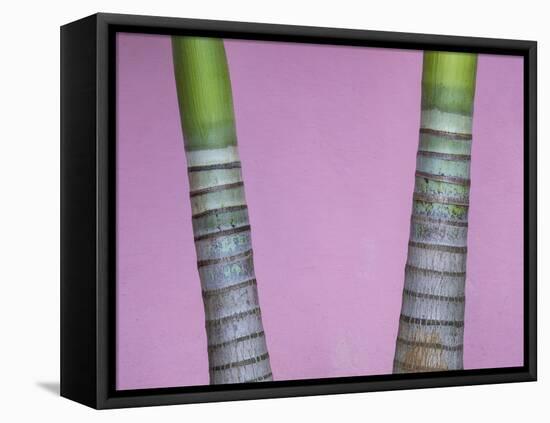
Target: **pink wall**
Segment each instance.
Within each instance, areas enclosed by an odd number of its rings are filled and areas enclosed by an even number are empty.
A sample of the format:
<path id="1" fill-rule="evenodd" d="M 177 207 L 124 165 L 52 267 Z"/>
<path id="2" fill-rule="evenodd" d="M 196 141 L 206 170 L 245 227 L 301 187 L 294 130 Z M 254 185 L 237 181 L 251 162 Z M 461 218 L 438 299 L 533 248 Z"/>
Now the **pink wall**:
<path id="1" fill-rule="evenodd" d="M 275 380 L 390 373 L 401 301 L 419 125 L 422 52 L 412 51 L 226 40 L 233 89 L 241 157 L 253 235 L 254 256 L 263 317 Z M 124 34 L 118 36 L 117 231 L 117 389 L 183 386 L 208 383 L 204 317 L 193 242 L 185 160 L 168 37 Z M 484 55 L 479 58 L 475 109 L 464 360 L 466 369 L 522 365 L 523 273 L 522 58 Z"/>

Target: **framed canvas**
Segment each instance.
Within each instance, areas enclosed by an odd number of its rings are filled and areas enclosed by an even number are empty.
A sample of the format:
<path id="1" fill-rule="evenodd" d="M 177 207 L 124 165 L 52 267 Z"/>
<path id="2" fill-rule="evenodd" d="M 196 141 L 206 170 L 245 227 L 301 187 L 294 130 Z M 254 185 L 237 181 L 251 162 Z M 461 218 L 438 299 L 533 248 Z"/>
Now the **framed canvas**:
<path id="1" fill-rule="evenodd" d="M 106 408 L 527 381 L 536 380 L 536 42 L 106 14 L 97 14 L 61 27 L 61 395 L 92 407 Z"/>

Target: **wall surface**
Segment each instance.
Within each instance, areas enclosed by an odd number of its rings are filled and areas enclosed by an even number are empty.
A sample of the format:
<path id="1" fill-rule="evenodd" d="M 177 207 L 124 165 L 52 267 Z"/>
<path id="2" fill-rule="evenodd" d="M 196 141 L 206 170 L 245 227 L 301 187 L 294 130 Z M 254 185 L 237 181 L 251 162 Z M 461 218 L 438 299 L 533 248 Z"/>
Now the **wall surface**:
<path id="1" fill-rule="evenodd" d="M 313 3 L 284 0 L 269 2 L 250 2 L 245 0 L 188 2 L 125 0 L 85 0 L 48 2 L 30 1 L 10 2 L 3 5 L 1 86 L 2 90 L 2 153 L 0 157 L 0 174 L 2 182 L 2 255 L 1 279 L 3 288 L 0 325 L 3 335 L 1 359 L 2 382 L 0 390 L 3 399 L 2 416 L 12 422 L 46 420 L 87 422 L 91 421 L 142 422 L 222 421 L 226 422 L 363 421 L 452 422 L 479 421 L 543 421 L 548 414 L 549 368 L 547 364 L 550 310 L 547 282 L 550 278 L 550 227 L 544 217 L 550 215 L 550 147 L 546 140 L 550 139 L 549 114 L 550 34 L 544 2 L 529 0 L 521 2 L 484 2 L 469 0 L 442 5 L 441 1 L 410 1 L 358 2 L 345 0 Z M 539 353 L 540 357 L 539 382 L 531 383 L 301 398 L 96 412 L 56 396 L 59 389 L 59 32 L 59 26 L 98 11 L 325 26 L 539 40 L 539 216 L 539 311 Z"/>
<path id="2" fill-rule="evenodd" d="M 232 83 L 240 151 L 251 225 L 255 265 L 265 330 L 275 380 L 391 374 L 403 286 L 420 119 L 421 51 L 225 40 Z M 156 35 L 119 34 L 117 48 L 117 353 L 117 388 L 124 389 L 209 384 L 203 309 L 192 231 L 186 168 L 173 71 L 170 37 Z M 465 368 L 511 367 L 523 364 L 523 58 L 481 54 L 478 67 L 473 134 L 464 353 Z"/>

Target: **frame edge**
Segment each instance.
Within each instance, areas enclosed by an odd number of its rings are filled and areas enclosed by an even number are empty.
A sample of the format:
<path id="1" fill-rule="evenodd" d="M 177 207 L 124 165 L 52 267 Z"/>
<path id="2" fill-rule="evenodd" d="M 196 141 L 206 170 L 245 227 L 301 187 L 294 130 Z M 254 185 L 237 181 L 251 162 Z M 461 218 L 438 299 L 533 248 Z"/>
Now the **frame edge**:
<path id="1" fill-rule="evenodd" d="M 93 408 L 97 406 L 96 383 L 96 351 L 97 335 L 96 320 L 97 316 L 96 301 L 96 151 L 95 143 L 96 133 L 96 16 L 93 15 L 60 27 L 61 68 L 60 95 L 61 99 L 60 122 L 61 177 L 60 184 L 61 193 L 60 212 L 60 301 L 60 395 Z"/>

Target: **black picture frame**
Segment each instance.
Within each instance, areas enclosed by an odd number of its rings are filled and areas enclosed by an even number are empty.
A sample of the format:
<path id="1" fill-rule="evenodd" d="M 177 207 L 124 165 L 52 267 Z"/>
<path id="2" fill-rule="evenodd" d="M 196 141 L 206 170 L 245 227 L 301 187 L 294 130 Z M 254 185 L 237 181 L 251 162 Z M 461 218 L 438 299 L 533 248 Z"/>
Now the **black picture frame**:
<path id="1" fill-rule="evenodd" d="M 97 409 L 313 395 L 529 381 L 537 380 L 537 329 L 536 312 L 537 270 L 536 262 L 537 234 L 536 162 L 537 138 L 537 42 L 512 40 L 262 24 L 99 13 L 61 27 L 61 395 Z M 117 32 L 183 35 L 189 34 L 230 38 L 407 49 L 460 51 L 523 56 L 524 63 L 524 366 L 517 367 L 396 375 L 366 376 L 267 382 L 260 383 L 129 390 L 115 390 L 115 236 L 115 72 L 115 36 Z"/>

